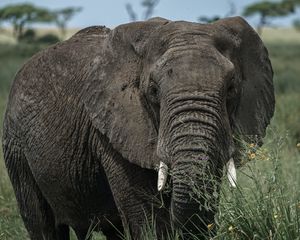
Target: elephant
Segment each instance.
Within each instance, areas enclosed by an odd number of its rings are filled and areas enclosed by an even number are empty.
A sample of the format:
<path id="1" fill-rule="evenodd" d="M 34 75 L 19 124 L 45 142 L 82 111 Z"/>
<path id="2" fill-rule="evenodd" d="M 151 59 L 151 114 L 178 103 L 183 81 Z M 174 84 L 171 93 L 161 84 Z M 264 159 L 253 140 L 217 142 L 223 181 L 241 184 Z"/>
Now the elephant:
<path id="1" fill-rule="evenodd" d="M 78 239 L 87 239 L 89 230 L 102 231 L 108 240 L 121 239 L 122 234 L 129 232 L 133 239 L 143 239 L 143 226 L 151 221 L 158 239 L 163 239 L 171 229 L 182 231 L 182 239 L 190 239 L 191 234 L 201 237 L 208 235 L 207 225 L 215 222 L 221 183 L 227 167 L 230 174 L 234 175 L 241 158 L 241 141 L 260 146 L 274 112 L 275 101 L 273 83 L 273 72 L 267 50 L 259 36 L 243 18 L 237 16 L 206 24 L 169 20 L 157 17 L 148 20 L 124 24 L 111 29 L 104 26 L 93 26 L 81 30 L 69 39 L 49 47 L 36 54 L 18 71 L 12 85 L 4 118 L 3 135 L 3 148 L 5 163 L 16 197 L 19 210 L 31 240 L 61 240 L 70 238 L 69 228 L 73 229 Z M 233 175 L 230 181 L 234 186 L 236 179 Z"/>

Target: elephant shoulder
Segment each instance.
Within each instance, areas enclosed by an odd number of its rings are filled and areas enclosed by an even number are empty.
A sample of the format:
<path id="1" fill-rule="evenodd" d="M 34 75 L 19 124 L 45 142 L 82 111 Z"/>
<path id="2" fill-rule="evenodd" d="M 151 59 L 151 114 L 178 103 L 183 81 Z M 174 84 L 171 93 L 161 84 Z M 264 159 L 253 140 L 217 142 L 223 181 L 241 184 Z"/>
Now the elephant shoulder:
<path id="1" fill-rule="evenodd" d="M 73 69 L 78 71 L 78 67 L 82 66 L 89 63 L 92 58 L 101 55 L 108 35 L 111 30 L 103 26 L 94 26 L 92 27 L 85 28 L 75 33 L 71 38 L 67 40 L 52 46 L 46 49 L 36 56 L 36 59 L 40 62 L 38 63 L 44 62 L 51 66 L 65 66 L 65 69 Z M 55 72 L 59 71 L 59 69 L 55 68 Z"/>
<path id="2" fill-rule="evenodd" d="M 105 39 L 110 31 L 108 28 L 95 26 L 83 29 L 76 33 L 69 39 L 46 48 L 36 54 L 29 59 L 17 73 L 12 86 L 12 94 L 16 95 L 18 90 L 18 96 L 22 90 L 22 95 L 26 94 L 25 92 L 33 91 L 38 94 L 44 92 L 58 91 L 60 89 L 76 87 L 82 78 L 83 70 L 88 70 L 88 66 L 97 58 L 101 57 L 105 43 Z"/>
<path id="3" fill-rule="evenodd" d="M 13 110 L 13 115 L 16 115 L 16 119 L 21 117 L 17 117 L 23 110 L 33 106 L 41 111 L 41 109 L 50 109 L 55 102 L 76 102 L 79 93 L 83 87 L 84 81 L 84 77 L 89 70 L 93 67 L 93 62 L 101 58 L 107 34 L 110 30 L 104 27 L 92 27 L 81 30 L 69 39 L 46 48 L 32 56 L 21 68 L 17 73 L 13 81 L 8 102 L 8 108 Z"/>

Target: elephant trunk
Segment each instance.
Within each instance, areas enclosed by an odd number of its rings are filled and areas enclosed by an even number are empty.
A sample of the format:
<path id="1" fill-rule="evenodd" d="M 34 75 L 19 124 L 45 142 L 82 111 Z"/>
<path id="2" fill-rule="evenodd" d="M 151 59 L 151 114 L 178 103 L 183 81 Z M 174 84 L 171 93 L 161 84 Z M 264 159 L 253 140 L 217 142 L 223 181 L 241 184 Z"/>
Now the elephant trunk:
<path id="1" fill-rule="evenodd" d="M 184 225 L 190 232 L 199 232 L 194 229 L 203 229 L 203 226 L 213 222 L 213 220 L 215 209 L 216 199 L 212 199 L 217 195 L 212 194 L 217 191 L 216 179 L 212 177 L 213 173 L 209 166 L 210 165 L 209 160 L 205 160 L 206 155 L 202 155 L 203 158 L 200 163 L 196 164 L 191 156 L 187 156 L 184 158 L 178 160 L 173 168 L 173 173 L 172 177 L 173 183 L 173 187 L 171 209 L 172 218 L 176 227 L 181 227 Z"/>
<path id="2" fill-rule="evenodd" d="M 221 102 L 215 97 L 210 94 L 203 95 L 205 96 L 179 97 L 172 100 L 168 110 L 170 114 L 166 124 L 168 124 L 167 142 L 173 187 L 171 209 L 172 216 L 175 226 L 184 226 L 194 232 L 198 228 L 203 229 L 202 225 L 210 223 L 213 221 L 218 190 L 218 185 L 223 164 L 224 151 L 226 143 L 227 136 L 221 117 Z"/>

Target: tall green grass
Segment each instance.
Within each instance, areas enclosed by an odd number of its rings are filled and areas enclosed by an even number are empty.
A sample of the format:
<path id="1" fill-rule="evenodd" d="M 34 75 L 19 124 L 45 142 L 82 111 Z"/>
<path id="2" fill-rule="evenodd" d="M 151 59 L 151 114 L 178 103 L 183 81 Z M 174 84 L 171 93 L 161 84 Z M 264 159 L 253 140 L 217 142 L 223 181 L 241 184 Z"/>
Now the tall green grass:
<path id="1" fill-rule="evenodd" d="M 275 114 L 268 129 L 265 143 L 261 149 L 255 149 L 249 146 L 245 148 L 249 155 L 248 159 L 254 158 L 238 171 L 238 182 L 237 189 L 233 189 L 229 188 L 225 181 L 222 188 L 219 212 L 217 216 L 216 226 L 218 230 L 214 239 L 275 239 L 282 240 L 295 239 L 300 239 L 300 148 L 296 146 L 300 139 L 300 48 L 300 39 L 299 42 L 285 43 L 272 42 L 267 44 L 274 71 L 274 77 L 276 97 L 276 105 Z M 243 158 L 247 159 L 247 155 Z"/>
<path id="2" fill-rule="evenodd" d="M 256 149 L 252 146 L 245 146 L 245 160 L 250 157 L 251 161 L 238 170 L 238 187 L 234 189 L 230 188 L 225 178 L 221 192 L 220 205 L 216 218 L 216 222 L 208 226 L 209 231 L 216 231 L 217 235 L 212 239 L 300 239 L 300 195 L 299 191 L 300 175 L 300 149 L 296 146 L 300 139 L 300 44 L 300 40 L 291 42 L 287 41 L 279 42 L 268 40 L 267 44 L 275 73 L 274 77 L 276 96 L 276 111 L 262 149 Z M 1 149 L 0 154 L 0 240 L 8 240 L 27 239 L 25 230 L 17 209 L 11 185 L 5 170 Z M 2 120 L 10 84 L 17 70 L 33 53 L 39 50 L 40 46 L 20 45 L 5 45 L 1 44 L 0 51 L 0 122 L 2 127 Z M 154 239 L 151 222 L 145 228 L 145 239 Z M 179 239 L 180 233 L 175 233 L 168 239 Z M 100 234 L 94 234 L 92 239 L 104 239 Z"/>
<path id="3" fill-rule="evenodd" d="M 294 170 L 300 163 L 299 154 L 296 145 L 290 147 L 287 138 L 273 132 L 269 134 L 267 142 L 262 149 L 255 149 L 248 147 L 249 155 L 254 158 L 239 171 L 237 189 L 231 189 L 225 185 L 222 189 L 222 194 L 218 217 L 218 226 L 219 230 L 216 239 L 299 239 L 300 235 L 300 211 L 299 170 Z"/>

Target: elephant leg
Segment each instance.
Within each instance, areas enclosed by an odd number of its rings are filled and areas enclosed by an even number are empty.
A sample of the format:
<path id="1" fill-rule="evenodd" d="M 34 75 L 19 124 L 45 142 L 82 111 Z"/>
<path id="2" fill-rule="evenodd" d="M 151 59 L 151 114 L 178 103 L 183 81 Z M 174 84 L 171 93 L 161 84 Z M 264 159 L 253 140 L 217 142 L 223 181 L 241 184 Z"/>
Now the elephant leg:
<path id="1" fill-rule="evenodd" d="M 30 240 L 39 240 L 44 239 L 48 240 L 69 239 L 67 238 L 57 238 L 57 230 L 55 226 L 54 216 L 50 207 L 37 185 L 26 160 L 25 156 L 22 151 L 19 147 L 10 147 L 14 144 L 9 145 L 9 149 L 6 145 L 4 148 L 4 156 L 9 176 L 11 180 L 14 190 L 18 204 L 19 210 L 23 220 L 25 227 L 29 234 Z"/>
<path id="2" fill-rule="evenodd" d="M 111 226 L 111 228 L 107 229 L 102 229 L 103 234 L 105 235 L 107 240 L 120 240 L 125 239 L 124 236 L 124 230 L 122 224 L 120 224 L 116 225 Z"/>
<path id="3" fill-rule="evenodd" d="M 106 239 L 107 240 L 120 240 L 124 239 L 120 234 L 120 233 L 115 232 L 111 232 L 106 234 L 105 233 Z"/>
<path id="4" fill-rule="evenodd" d="M 69 226 L 67 225 L 60 225 L 56 227 L 57 237 L 58 240 L 68 240 L 70 239 L 70 235 Z"/>
<path id="5" fill-rule="evenodd" d="M 123 238 L 118 235 L 114 234 L 112 235 L 110 235 L 106 236 L 106 240 L 122 240 Z"/>
<path id="6" fill-rule="evenodd" d="M 78 240 L 87 240 L 91 239 L 92 235 L 91 233 L 89 236 L 89 229 L 75 228 L 74 229 L 75 233 Z"/>
<path id="7" fill-rule="evenodd" d="M 156 220 L 156 209 L 158 209 L 161 204 L 156 196 L 157 192 L 156 187 L 157 173 L 154 171 L 141 168 L 134 164 L 132 164 L 127 160 L 116 154 L 112 158 L 108 157 L 102 161 L 116 205 L 121 215 L 124 228 L 129 230 L 133 239 L 143 239 L 143 228 L 150 225 L 150 228 L 155 228 L 152 223 Z M 165 223 L 170 219 L 164 219 Z"/>

